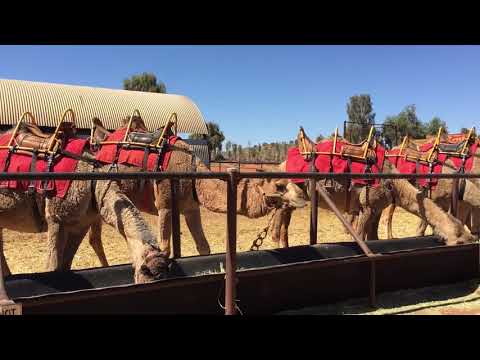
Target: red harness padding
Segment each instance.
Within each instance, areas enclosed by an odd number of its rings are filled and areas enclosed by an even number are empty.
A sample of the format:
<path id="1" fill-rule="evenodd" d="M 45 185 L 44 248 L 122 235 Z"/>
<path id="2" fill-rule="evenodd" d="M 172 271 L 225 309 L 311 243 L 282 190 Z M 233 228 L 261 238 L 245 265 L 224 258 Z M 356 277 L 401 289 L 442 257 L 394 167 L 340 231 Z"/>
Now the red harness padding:
<path id="1" fill-rule="evenodd" d="M 7 173 L 24 172 L 30 172 L 30 168 L 32 161 L 32 157 L 28 155 L 18 154 L 13 153 L 10 157 L 9 165 L 6 171 Z M 77 166 L 78 160 L 62 155 L 58 155 L 53 164 L 52 172 L 74 172 Z M 46 187 L 54 197 L 64 198 L 72 180 L 55 180 L 53 181 L 48 181 Z M 88 142 L 87 139 L 73 138 L 67 140 L 63 150 L 80 156 Z M 31 180 L 24 180 L 20 181 L 14 180 L 8 180 L 6 181 L 0 181 L 0 188 L 5 188 L 22 191 L 27 191 Z M 9 151 L 7 148 L 0 150 L 0 170 L 4 170 Z M 47 172 L 47 161 L 43 159 L 37 159 L 36 166 L 36 172 Z M 12 133 L 5 133 L 0 138 L 0 145 L 7 145 Z M 42 186 L 41 181 L 35 181 L 35 187 L 38 192 L 42 192 Z"/>
<path id="2" fill-rule="evenodd" d="M 124 164 L 142 168 L 144 156 L 144 149 L 126 149 L 122 148 L 119 153 L 117 164 Z M 96 160 L 105 164 L 112 164 L 115 160 L 117 149 L 117 145 L 113 144 L 102 145 L 96 156 Z M 123 141 L 127 128 L 122 128 L 117 130 L 106 138 L 104 141 Z M 151 153 L 148 155 L 147 166 L 147 171 L 153 171 L 155 167 L 158 155 L 155 153 Z M 171 150 L 166 150 L 163 156 L 163 162 L 161 165 L 161 171 L 163 171 L 167 168 L 171 154 Z M 176 136 L 171 136 L 168 141 L 169 145 L 173 145 L 180 138 Z"/>
<path id="3" fill-rule="evenodd" d="M 389 156 L 388 159 L 393 166 L 402 174 L 431 174 L 429 165 L 419 162 L 418 165 L 416 161 L 408 160 L 401 156 Z M 439 180 L 432 178 L 430 182 L 426 177 L 421 179 L 416 179 L 417 184 L 422 187 L 427 187 L 431 186 L 432 190 L 437 184 Z M 445 156 L 442 160 L 442 157 L 440 153 L 433 167 L 432 173 L 441 173 Z M 388 151 L 388 155 L 398 155 L 400 151 L 399 147 L 398 149 L 393 149 Z M 430 148 L 432 146 L 430 143 Z M 421 150 L 422 152 L 425 150 Z"/>
<path id="4" fill-rule="evenodd" d="M 400 173 L 405 174 L 413 174 L 417 173 L 424 174 L 429 174 L 430 170 L 428 165 L 420 163 L 418 165 L 418 171 L 416 162 L 411 160 L 406 160 L 402 157 L 392 156 L 394 157 L 388 157 L 389 161 L 393 164 Z M 447 154 L 438 154 L 437 161 L 433 167 L 433 173 L 438 174 L 442 172 L 443 165 L 447 159 L 451 160 L 457 171 L 461 169 L 462 163 L 462 159 L 458 157 L 452 156 L 449 157 Z M 473 162 L 474 156 L 471 156 L 476 152 L 478 145 L 477 141 L 469 147 L 469 155 L 464 164 L 464 173 L 470 172 L 473 166 Z M 434 143 L 425 143 L 418 147 L 421 152 L 428 152 L 432 147 Z M 417 185 L 424 187 L 429 187 L 429 179 L 417 179 Z M 433 190 L 438 183 L 438 179 L 431 179 L 430 185 Z M 400 149 L 393 149 L 388 152 L 389 155 L 397 155 Z"/>
<path id="5" fill-rule="evenodd" d="M 339 155 L 332 155 L 316 154 L 315 167 L 318 172 L 325 173 L 330 173 L 333 169 L 333 173 L 365 173 L 367 166 L 365 162 L 352 159 L 349 166 L 349 160 Z M 286 172 L 308 172 L 310 168 L 310 163 L 305 160 L 297 147 L 288 149 L 287 155 Z M 385 150 L 381 145 L 377 144 L 375 149 L 376 153 L 376 162 L 370 165 L 369 173 L 381 173 L 383 169 L 383 165 Z M 331 152 L 333 148 L 333 139 L 316 144 L 316 152 Z M 371 184 L 372 186 L 376 186 L 380 183 L 378 179 L 373 180 L 365 179 L 352 179 L 352 184 L 361 185 Z M 346 142 L 341 140 L 337 140 L 335 152 L 339 153 Z M 299 183 L 303 183 L 305 179 L 291 179 L 292 182 Z"/>

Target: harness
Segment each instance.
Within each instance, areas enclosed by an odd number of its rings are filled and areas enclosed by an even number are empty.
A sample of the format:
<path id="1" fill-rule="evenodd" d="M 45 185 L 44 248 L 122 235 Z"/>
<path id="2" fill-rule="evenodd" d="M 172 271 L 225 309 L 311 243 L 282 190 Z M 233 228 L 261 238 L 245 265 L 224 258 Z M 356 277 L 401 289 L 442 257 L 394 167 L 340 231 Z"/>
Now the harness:
<path id="1" fill-rule="evenodd" d="M 36 172 L 38 159 L 44 159 L 47 165 L 46 172 L 51 173 L 56 160 L 63 156 L 91 163 L 96 161 L 73 153 L 64 149 L 67 140 L 73 136 L 75 132 L 75 114 L 72 109 L 67 109 L 63 114 L 55 129 L 54 134 L 47 134 L 42 132 L 38 126 L 35 117 L 29 112 L 23 113 L 20 119 L 17 123 L 6 146 L 0 146 L 0 149 L 7 149 L 8 151 L 5 163 L 2 171 L 6 173 L 10 165 L 12 154 L 30 155 L 32 160 L 29 169 L 30 172 Z M 48 188 L 48 180 L 42 180 L 39 191 L 42 193 L 47 193 L 54 190 L 53 184 Z M 27 194 L 32 195 L 37 191 L 35 184 L 36 180 L 29 180 Z M 70 114 L 71 122 L 65 122 L 66 116 Z"/>
<path id="2" fill-rule="evenodd" d="M 337 151 L 338 133 L 338 128 L 335 129 L 332 148 L 329 152 L 313 151 L 308 151 L 306 143 L 306 137 L 303 128 L 300 128 L 299 143 L 302 147 L 300 153 L 310 159 L 312 172 L 317 171 L 314 165 L 317 155 L 329 155 L 329 172 L 334 173 L 333 162 L 335 156 L 339 157 L 347 161 L 345 173 L 352 173 L 352 162 L 365 164 L 363 171 L 365 173 L 372 173 L 372 166 L 377 163 L 377 159 L 375 149 L 376 145 L 375 138 L 375 128 L 371 126 L 367 139 L 358 144 L 348 143 L 344 144 L 339 152 Z M 351 191 L 353 184 L 351 178 L 347 178 L 345 182 L 345 211 L 350 213 Z M 334 188 L 334 179 L 324 179 L 324 188 Z M 376 181 L 374 179 L 368 179 L 366 184 L 367 188 Z"/>

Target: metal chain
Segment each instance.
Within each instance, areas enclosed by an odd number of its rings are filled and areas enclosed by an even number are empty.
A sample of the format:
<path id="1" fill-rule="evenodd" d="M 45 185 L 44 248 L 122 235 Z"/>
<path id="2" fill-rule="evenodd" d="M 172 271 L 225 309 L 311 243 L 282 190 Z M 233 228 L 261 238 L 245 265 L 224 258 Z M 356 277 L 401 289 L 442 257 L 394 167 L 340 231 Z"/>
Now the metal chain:
<path id="1" fill-rule="evenodd" d="M 264 240 L 267 236 L 268 232 L 268 230 L 270 227 L 272 221 L 278 208 L 275 208 L 269 221 L 268 222 L 267 226 L 258 233 L 256 238 L 253 242 L 250 248 L 250 251 L 258 251 L 259 249 L 262 245 Z"/>

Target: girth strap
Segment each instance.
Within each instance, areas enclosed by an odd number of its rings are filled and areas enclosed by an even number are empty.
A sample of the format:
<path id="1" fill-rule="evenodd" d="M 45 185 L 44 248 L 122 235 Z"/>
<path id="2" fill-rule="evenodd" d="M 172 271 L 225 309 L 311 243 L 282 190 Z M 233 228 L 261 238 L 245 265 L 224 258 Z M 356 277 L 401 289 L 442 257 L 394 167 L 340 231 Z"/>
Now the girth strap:
<path id="1" fill-rule="evenodd" d="M 30 172 L 36 172 L 36 168 L 37 158 L 38 154 L 36 150 L 32 152 L 32 161 L 30 167 Z M 35 180 L 31 179 L 29 183 L 28 190 L 28 194 L 32 194 L 35 193 Z"/>
<path id="2" fill-rule="evenodd" d="M 345 212 L 348 213 L 350 212 L 350 207 L 351 197 L 350 190 L 351 182 L 351 178 L 347 178 L 346 180 L 345 189 Z M 350 156 L 347 160 L 347 164 L 348 164 L 346 173 L 350 173 L 351 172 L 351 168 L 352 162 Z"/>
<path id="3" fill-rule="evenodd" d="M 149 147 L 145 147 L 144 150 L 144 156 L 143 158 L 141 171 L 143 172 L 147 170 L 148 160 L 149 155 L 150 153 L 150 149 Z M 142 194 L 143 193 L 145 185 L 146 180 L 143 177 L 140 181 L 139 190 Z"/>

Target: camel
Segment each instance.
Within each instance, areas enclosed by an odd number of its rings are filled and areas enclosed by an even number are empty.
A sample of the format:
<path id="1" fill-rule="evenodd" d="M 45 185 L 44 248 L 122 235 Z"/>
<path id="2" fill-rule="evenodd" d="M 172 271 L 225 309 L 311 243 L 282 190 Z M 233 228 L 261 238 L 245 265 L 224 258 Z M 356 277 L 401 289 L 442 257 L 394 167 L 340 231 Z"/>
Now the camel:
<path id="1" fill-rule="evenodd" d="M 210 255 L 210 247 L 203 231 L 200 212 L 200 206 L 217 213 L 227 213 L 226 195 L 227 191 L 227 182 L 217 179 L 179 179 L 177 198 L 179 211 L 185 218 L 187 226 L 193 237 L 199 255 Z M 237 191 L 237 214 L 252 218 L 258 218 L 268 215 L 274 208 L 285 207 L 305 207 L 305 200 L 302 191 L 285 179 L 242 179 L 238 182 Z M 158 215 L 158 237 L 160 249 L 170 257 L 171 217 L 171 189 L 169 180 L 151 181 L 146 182 L 143 193 L 139 194 L 137 181 L 121 180 L 121 188 L 138 207 L 142 204 L 142 210 L 151 215 Z M 179 139 L 173 146 L 171 156 L 167 167 L 164 171 L 171 172 L 210 172 L 206 165 L 192 153 L 187 143 Z M 97 221 L 90 229 L 89 240 L 103 266 L 108 266 L 101 242 L 101 221 Z M 97 118 L 93 135 L 95 143 L 100 143 L 110 134 Z M 132 129 L 147 131 L 142 119 L 135 116 L 132 121 Z M 127 165 L 119 165 L 120 171 L 139 171 L 138 167 Z"/>
<path id="2" fill-rule="evenodd" d="M 87 181 L 74 181 L 70 185 L 64 198 L 51 196 L 47 193 L 30 193 L 22 191 L 4 188 L 0 189 L 0 230 L 4 228 L 25 233 L 38 233 L 47 231 L 48 237 L 47 271 L 62 271 L 70 268 L 73 257 L 74 251 L 87 232 L 90 226 L 101 220 L 114 227 L 127 242 L 131 256 L 135 283 L 144 283 L 163 278 L 167 272 L 168 260 L 166 254 L 161 251 L 156 242 L 155 236 L 139 211 L 128 197 L 121 191 L 118 182 L 109 180 Z M 86 146 L 73 172 L 104 172 L 108 171 L 108 166 L 102 166 L 95 168 L 93 155 Z M 2 274 L 1 281 L 11 273 L 3 253 L 3 240 L 0 233 L 0 255 Z"/>
<path id="3" fill-rule="evenodd" d="M 373 221 L 379 221 L 382 210 L 393 202 L 408 211 L 426 220 L 432 227 L 435 234 L 449 245 L 474 241 L 477 239 L 464 229 L 460 221 L 444 211 L 431 200 L 406 180 L 402 179 L 381 180 L 379 187 L 352 186 L 348 189 L 351 199 L 350 214 L 360 214 L 356 220 L 356 232 L 363 238 L 371 238 L 370 230 L 375 228 Z M 280 242 L 283 247 L 288 246 L 288 225 L 292 209 L 283 209 L 276 212 L 272 227 L 272 241 Z M 340 210 L 345 210 L 345 198 L 347 191 L 346 186 L 338 181 L 332 181 L 333 187 L 325 188 L 325 181 L 321 180 L 317 182 L 317 188 L 322 187 L 329 192 L 333 201 Z M 303 134 L 303 141 L 300 134 L 297 138 L 298 144 L 305 143 L 307 153 L 315 151 L 315 143 Z M 386 160 L 383 169 L 384 173 L 397 173 L 396 169 Z M 309 181 L 305 180 L 306 197 L 309 198 Z M 325 208 L 325 204 L 318 195 L 319 205 Z M 286 161 L 279 165 L 281 169 L 286 170 Z"/>
<path id="4" fill-rule="evenodd" d="M 475 178 L 465 180 L 465 190 L 463 195 L 463 199 L 459 204 L 457 217 L 468 227 L 473 234 L 479 234 L 479 226 L 476 215 L 480 214 L 480 210 L 479 206 L 480 200 L 480 179 Z M 441 179 L 431 193 L 431 197 L 444 211 L 448 211 L 451 201 L 453 180 Z M 387 215 L 386 221 L 387 233 L 387 238 L 393 238 L 392 229 L 392 220 L 395 209 L 394 204 L 386 209 Z M 456 173 L 457 170 L 451 161 L 447 160 L 442 169 L 442 173 Z M 422 219 L 416 231 L 416 236 L 424 236 L 428 224 Z M 480 166 L 477 159 L 480 157 L 480 148 L 479 147 L 474 155 L 473 164 L 471 172 L 475 172 Z M 432 142 L 431 137 L 419 142 Z M 418 144 L 418 140 L 413 141 Z M 397 149 L 400 147 L 396 147 L 392 149 Z M 375 236 L 375 231 L 372 232 Z"/>

